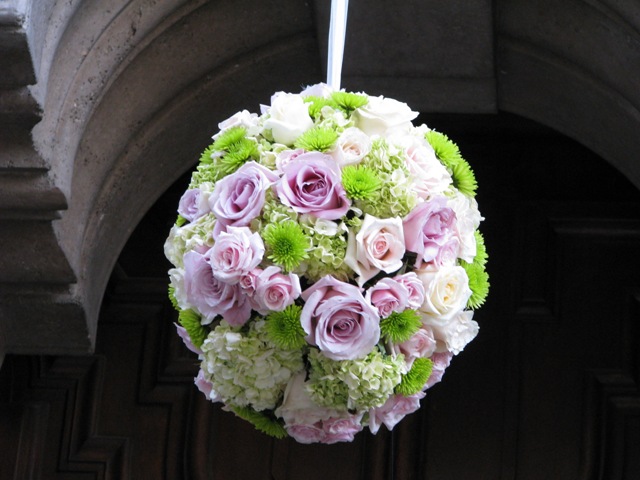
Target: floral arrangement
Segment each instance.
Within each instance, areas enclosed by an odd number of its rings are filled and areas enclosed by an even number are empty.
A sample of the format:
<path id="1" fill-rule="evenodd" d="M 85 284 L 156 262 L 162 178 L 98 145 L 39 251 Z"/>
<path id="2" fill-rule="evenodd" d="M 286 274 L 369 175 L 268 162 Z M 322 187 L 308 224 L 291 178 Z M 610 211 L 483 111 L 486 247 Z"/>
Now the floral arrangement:
<path id="1" fill-rule="evenodd" d="M 208 399 L 254 424 L 261 431 L 278 438 L 289 436 L 302 443 L 351 441 L 365 426 L 375 434 L 383 423 L 390 430 L 406 415 L 417 410 L 426 390 L 440 381 L 453 356 L 479 333 L 472 311 L 482 305 L 488 292 L 487 253 L 478 227 L 482 219 L 475 200 L 476 181 L 470 167 L 448 136 L 412 122 L 418 114 L 394 99 L 340 91 L 318 83 L 297 94 L 278 92 L 272 96 L 270 106 L 261 106 L 261 116 L 242 110 L 220 124 L 212 144 L 205 150 L 178 207 L 179 216 L 165 244 L 165 254 L 174 267 L 169 271 L 171 300 L 179 313 L 178 332 L 188 347 L 198 354 L 200 369 L 195 383 Z"/>

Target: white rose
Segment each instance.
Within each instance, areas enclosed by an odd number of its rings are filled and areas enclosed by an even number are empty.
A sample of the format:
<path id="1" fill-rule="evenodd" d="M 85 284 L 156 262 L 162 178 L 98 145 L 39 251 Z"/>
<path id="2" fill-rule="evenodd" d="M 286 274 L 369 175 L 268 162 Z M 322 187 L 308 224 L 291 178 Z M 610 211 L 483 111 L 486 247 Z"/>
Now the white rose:
<path id="1" fill-rule="evenodd" d="M 371 150 L 371 138 L 361 130 L 354 127 L 350 127 L 343 131 L 336 143 L 336 147 L 330 152 L 331 155 L 340 166 L 350 165 L 359 163 Z"/>
<path id="2" fill-rule="evenodd" d="M 445 325 L 448 321 L 464 309 L 471 294 L 468 277 L 465 270 L 459 266 L 443 266 L 438 271 L 417 270 L 416 273 L 424 285 L 425 291 L 425 301 L 419 309 L 426 314 L 423 318 L 424 323 L 431 326 Z"/>
<path id="3" fill-rule="evenodd" d="M 438 160 L 432 147 L 424 138 L 413 135 L 404 135 L 402 136 L 395 136 L 391 141 L 403 150 L 407 166 L 412 177 L 413 189 L 417 192 L 419 197 L 425 200 L 435 195 L 441 194 L 452 184 L 452 177 L 442 163 Z"/>
<path id="4" fill-rule="evenodd" d="M 248 136 L 256 136 L 259 132 L 259 118 L 257 114 L 251 113 L 247 110 L 243 110 L 236 113 L 227 119 L 218 124 L 219 132 L 213 136 L 214 141 L 216 139 L 226 130 L 237 126 L 245 128 Z"/>
<path id="5" fill-rule="evenodd" d="M 369 103 L 355 110 L 353 116 L 356 126 L 369 135 L 375 135 L 384 136 L 393 133 L 408 132 L 412 127 L 411 121 L 418 116 L 418 112 L 413 112 L 407 104 L 394 99 L 381 97 L 369 97 Z"/>
<path id="6" fill-rule="evenodd" d="M 173 268 L 168 271 L 170 279 L 170 284 L 174 289 L 174 297 L 175 297 L 179 307 L 184 310 L 194 307 L 187 301 L 187 297 L 184 285 L 184 278 L 185 272 L 183 268 Z"/>
<path id="7" fill-rule="evenodd" d="M 358 276 L 357 283 L 361 286 L 380 271 L 391 273 L 401 268 L 405 250 L 404 233 L 401 219 L 397 217 L 385 219 L 379 219 L 370 215 L 366 214 L 359 231 L 355 234 L 349 230 L 347 250 L 344 261 Z"/>
<path id="8" fill-rule="evenodd" d="M 448 322 L 442 325 L 433 325 L 432 328 L 436 340 L 443 342 L 446 346 L 447 350 L 456 355 L 462 351 L 466 345 L 476 337 L 479 331 L 479 325 L 472 318 L 474 312 L 469 310 L 460 312 L 456 315 Z"/>
<path id="9" fill-rule="evenodd" d="M 269 116 L 264 123 L 264 128 L 271 130 L 275 141 L 284 145 L 291 146 L 299 136 L 313 126 L 313 121 L 308 112 L 308 105 L 304 103 L 303 98 L 299 95 L 282 92 L 278 92 L 272 96 L 271 107 L 267 109 Z"/>
<path id="10" fill-rule="evenodd" d="M 182 266 L 183 264 L 182 258 L 184 254 L 184 242 L 180 240 L 181 228 L 176 225 L 173 225 L 167 238 L 164 244 L 164 253 L 166 258 L 175 266 Z"/>
<path id="11" fill-rule="evenodd" d="M 318 83 L 318 84 L 307 86 L 300 94 L 303 98 L 309 96 L 314 96 L 326 98 L 330 97 L 333 92 L 333 88 L 328 85 L 324 83 Z"/>
<path id="12" fill-rule="evenodd" d="M 478 228 L 480 223 L 484 219 L 480 214 L 476 200 L 457 191 L 456 195 L 448 200 L 447 206 L 456 212 L 456 234 L 460 241 L 460 246 L 459 257 L 465 261 L 471 263 L 476 254 L 476 241 L 474 233 Z"/>

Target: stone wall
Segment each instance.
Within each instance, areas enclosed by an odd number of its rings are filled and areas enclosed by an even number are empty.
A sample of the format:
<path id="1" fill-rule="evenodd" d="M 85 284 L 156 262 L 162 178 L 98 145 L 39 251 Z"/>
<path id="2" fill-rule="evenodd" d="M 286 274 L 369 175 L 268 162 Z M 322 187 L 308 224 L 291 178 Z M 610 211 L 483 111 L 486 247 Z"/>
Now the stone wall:
<path id="1" fill-rule="evenodd" d="M 93 350 L 98 314 L 104 290 L 118 254 L 141 217 L 168 186 L 193 165 L 217 123 L 242 107 L 254 110 L 276 90 L 293 90 L 323 79 L 329 1 L 264 0 L 212 1 L 194 0 L 0 0 L 0 288 L 0 353 L 81 353 Z M 613 1 L 435 0 L 394 3 L 373 0 L 351 4 L 345 55 L 344 88 L 395 97 L 424 112 L 474 113 L 513 112 L 551 127 L 581 142 L 606 159 L 640 188 L 640 88 L 640 5 L 630 0 Z"/>

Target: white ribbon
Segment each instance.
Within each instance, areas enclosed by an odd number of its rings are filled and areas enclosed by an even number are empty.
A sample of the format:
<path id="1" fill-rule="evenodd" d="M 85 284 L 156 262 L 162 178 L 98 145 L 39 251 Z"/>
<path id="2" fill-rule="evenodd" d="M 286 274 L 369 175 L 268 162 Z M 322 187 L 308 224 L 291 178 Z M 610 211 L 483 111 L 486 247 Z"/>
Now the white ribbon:
<path id="1" fill-rule="evenodd" d="M 327 67 L 327 84 L 336 91 L 340 89 L 341 74 L 345 41 L 348 5 L 348 0 L 332 0 L 331 5 L 331 10 L 329 36 Z"/>

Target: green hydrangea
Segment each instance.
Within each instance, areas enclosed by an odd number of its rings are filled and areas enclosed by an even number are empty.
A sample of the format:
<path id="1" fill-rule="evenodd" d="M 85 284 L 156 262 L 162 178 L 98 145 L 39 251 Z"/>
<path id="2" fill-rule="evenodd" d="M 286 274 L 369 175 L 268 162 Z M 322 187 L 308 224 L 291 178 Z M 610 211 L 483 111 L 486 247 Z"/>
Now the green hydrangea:
<path id="1" fill-rule="evenodd" d="M 400 382 L 405 368 L 404 356 L 400 355 L 395 357 L 382 354 L 377 348 L 362 359 L 337 361 L 326 358 L 320 351 L 313 349 L 310 353 L 308 358 L 310 365 L 310 375 L 307 387 L 312 399 L 321 406 L 343 410 L 353 410 L 362 411 L 383 405 Z"/>
<path id="2" fill-rule="evenodd" d="M 244 407 L 249 406 L 256 411 L 275 409 L 291 377 L 304 368 L 301 350 L 281 350 L 270 341 L 265 319 L 259 319 L 249 323 L 244 329 L 231 326 L 223 320 L 207 337 L 202 345 L 203 359 L 201 365 L 207 379 L 211 381 L 214 390 L 222 399 L 224 403 L 233 407 Z"/>
<path id="3" fill-rule="evenodd" d="M 307 237 L 311 240 L 311 245 L 308 251 L 308 258 L 301 264 L 301 269 L 306 277 L 314 281 L 318 280 L 324 276 L 330 274 L 339 279 L 347 281 L 350 270 L 344 262 L 347 248 L 347 238 L 346 233 L 339 227 L 335 233 L 331 232 L 326 234 L 320 233 L 317 226 L 313 223 L 314 219 L 307 217 L 300 223 Z"/>
<path id="4" fill-rule="evenodd" d="M 272 224 L 279 224 L 291 220 L 297 220 L 298 216 L 297 213 L 290 208 L 280 202 L 273 191 L 270 189 L 265 192 L 265 201 L 261 215 L 251 222 L 250 227 L 252 231 L 260 231 Z"/>

